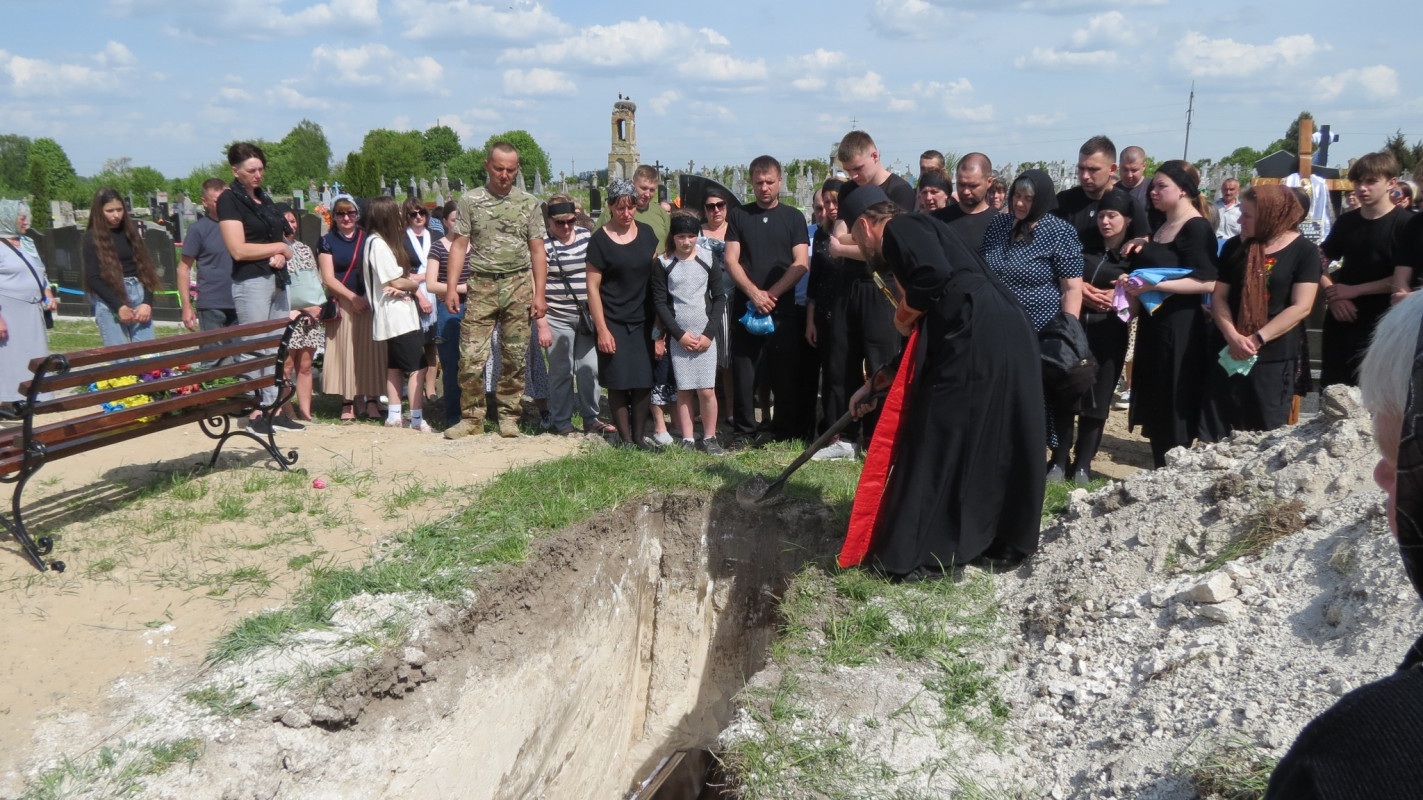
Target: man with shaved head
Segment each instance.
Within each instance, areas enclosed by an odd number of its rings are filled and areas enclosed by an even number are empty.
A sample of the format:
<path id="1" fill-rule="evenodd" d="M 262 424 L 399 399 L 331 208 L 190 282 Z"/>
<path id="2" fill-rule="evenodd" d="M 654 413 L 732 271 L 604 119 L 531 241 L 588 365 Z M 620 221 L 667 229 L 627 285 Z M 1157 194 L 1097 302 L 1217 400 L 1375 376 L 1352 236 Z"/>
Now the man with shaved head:
<path id="1" fill-rule="evenodd" d="M 994 178 L 990 159 L 982 153 L 973 152 L 960 159 L 955 170 L 955 180 L 958 202 L 954 205 L 932 212 L 934 216 L 946 223 L 975 251 L 979 249 L 988 226 L 994 215 L 993 210 L 987 200 L 987 191 Z"/>
<path id="2" fill-rule="evenodd" d="M 1150 209 L 1148 195 L 1149 183 L 1144 177 L 1147 155 L 1142 147 L 1130 146 L 1121 151 L 1119 158 L 1119 187 L 1129 192 L 1134 202 L 1136 213 L 1133 217 L 1143 216 Z"/>

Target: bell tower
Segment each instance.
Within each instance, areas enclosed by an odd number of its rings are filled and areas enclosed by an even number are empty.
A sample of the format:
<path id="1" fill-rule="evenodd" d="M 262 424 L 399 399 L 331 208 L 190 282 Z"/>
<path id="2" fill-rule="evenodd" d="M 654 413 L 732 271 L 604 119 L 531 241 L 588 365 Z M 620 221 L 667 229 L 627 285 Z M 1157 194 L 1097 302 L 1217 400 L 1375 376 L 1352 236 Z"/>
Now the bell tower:
<path id="1" fill-rule="evenodd" d="M 608 179 L 623 178 L 630 180 L 640 162 L 636 144 L 635 103 L 619 94 L 619 98 L 614 107 L 611 118 L 611 142 L 608 160 Z"/>

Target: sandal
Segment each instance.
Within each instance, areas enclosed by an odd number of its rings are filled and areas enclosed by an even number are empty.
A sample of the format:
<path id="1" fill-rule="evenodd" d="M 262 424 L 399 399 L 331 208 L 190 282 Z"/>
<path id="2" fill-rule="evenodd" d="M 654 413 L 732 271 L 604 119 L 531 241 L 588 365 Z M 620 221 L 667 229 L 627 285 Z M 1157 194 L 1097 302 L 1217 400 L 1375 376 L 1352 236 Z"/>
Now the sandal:
<path id="1" fill-rule="evenodd" d="M 590 424 L 585 424 L 584 429 L 586 433 L 605 435 L 617 432 L 617 428 L 613 425 L 600 420 L 596 420 Z"/>
<path id="2" fill-rule="evenodd" d="M 340 415 L 340 420 L 347 422 L 354 421 L 356 417 L 355 418 L 354 402 L 350 401 L 346 401 L 342 403 L 342 409 Z"/>
<path id="3" fill-rule="evenodd" d="M 366 417 L 371 420 L 378 420 L 383 419 L 385 415 L 377 402 L 373 400 L 368 400 L 366 404 Z"/>

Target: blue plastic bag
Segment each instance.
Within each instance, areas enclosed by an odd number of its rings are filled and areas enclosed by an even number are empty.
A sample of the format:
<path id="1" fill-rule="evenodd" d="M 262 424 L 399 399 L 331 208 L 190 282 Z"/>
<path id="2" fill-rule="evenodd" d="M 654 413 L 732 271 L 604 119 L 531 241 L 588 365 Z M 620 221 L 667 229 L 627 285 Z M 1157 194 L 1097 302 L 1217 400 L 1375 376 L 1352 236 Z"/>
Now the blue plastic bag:
<path id="1" fill-rule="evenodd" d="M 775 331 L 774 321 L 769 314 L 762 314 L 758 312 L 753 302 L 747 301 L 747 311 L 739 320 L 749 333 L 759 336 L 769 335 Z"/>

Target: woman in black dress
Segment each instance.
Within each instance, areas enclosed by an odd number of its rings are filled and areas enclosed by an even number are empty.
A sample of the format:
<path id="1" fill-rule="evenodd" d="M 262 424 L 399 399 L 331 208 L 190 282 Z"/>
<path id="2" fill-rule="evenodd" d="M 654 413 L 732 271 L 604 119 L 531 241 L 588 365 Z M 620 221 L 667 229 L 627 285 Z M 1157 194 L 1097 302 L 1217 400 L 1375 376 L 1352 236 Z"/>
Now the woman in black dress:
<path id="1" fill-rule="evenodd" d="M 652 227 L 634 220 L 637 193 L 631 181 L 616 178 L 608 186 L 609 221 L 592 235 L 587 250 L 587 284 L 590 310 L 596 326 L 600 384 L 608 389 L 609 403 L 622 445 L 645 447 L 644 432 L 649 412 L 655 354 L 649 287 L 655 255 L 660 246 Z"/>
<path id="2" fill-rule="evenodd" d="M 1140 425 L 1150 442 L 1155 468 L 1165 466 L 1165 453 L 1177 446 L 1189 447 L 1197 437 L 1201 395 L 1209 351 L 1201 295 L 1212 293 L 1217 273 L 1217 242 L 1211 225 L 1200 209 L 1199 174 L 1188 162 L 1173 160 L 1161 164 L 1152 180 L 1148 194 L 1155 208 L 1165 214 L 1165 221 L 1130 260 L 1134 269 L 1152 267 L 1180 267 L 1192 269 L 1191 275 L 1154 284 L 1128 285 L 1127 292 L 1134 298 L 1150 290 L 1169 293 L 1152 314 L 1142 309 L 1138 328 L 1129 425 Z"/>
<path id="3" fill-rule="evenodd" d="M 1076 432 L 1070 480 L 1083 487 L 1090 481 L 1090 465 L 1098 451 L 1105 426 L 1112 405 L 1114 389 L 1121 376 L 1129 340 L 1129 326 L 1111 307 L 1116 282 L 1127 271 L 1127 261 L 1120 251 L 1135 212 L 1135 205 L 1130 193 L 1120 189 L 1111 189 L 1098 201 L 1095 220 L 1100 237 L 1086 237 L 1094 244 L 1100 242 L 1101 252 L 1090 252 L 1098 248 L 1088 245 L 1090 249 L 1084 256 L 1082 316 L 1081 320 L 1091 352 L 1099 364 L 1096 383 L 1079 399 Z M 1059 434 L 1073 441 L 1070 422 Z"/>
<path id="4" fill-rule="evenodd" d="M 1045 425 L 1040 364 L 1036 333 L 1020 304 L 981 258 L 943 223 L 928 215 L 904 213 L 888 201 L 863 202 L 884 192 L 869 185 L 850 193 L 842 212 L 857 242 L 876 267 L 891 269 L 904 293 L 894 321 L 901 332 L 913 335 L 899 366 L 900 376 L 885 403 L 856 496 L 841 567 L 869 561 L 884 572 L 910 580 L 934 577 L 979 558 L 1014 563 L 1037 551 L 1045 477 L 1041 459 Z M 857 413 L 867 410 L 864 386 L 850 400 Z"/>
<path id="5" fill-rule="evenodd" d="M 1313 308 L 1323 264 L 1319 248 L 1295 230 L 1304 212 L 1292 190 L 1277 185 L 1247 188 L 1241 199 L 1241 233 L 1226 242 L 1221 257 L 1220 276 L 1213 293 L 1212 312 L 1218 333 L 1213 338 L 1212 353 L 1227 347 L 1231 357 L 1242 360 L 1258 358 L 1247 374 L 1228 374 L 1216 359 L 1209 365 L 1200 436 L 1214 442 L 1236 430 L 1268 431 L 1287 424 L 1295 391 L 1295 369 L 1305 331 L 1300 325 Z"/>

